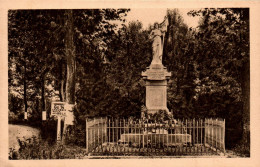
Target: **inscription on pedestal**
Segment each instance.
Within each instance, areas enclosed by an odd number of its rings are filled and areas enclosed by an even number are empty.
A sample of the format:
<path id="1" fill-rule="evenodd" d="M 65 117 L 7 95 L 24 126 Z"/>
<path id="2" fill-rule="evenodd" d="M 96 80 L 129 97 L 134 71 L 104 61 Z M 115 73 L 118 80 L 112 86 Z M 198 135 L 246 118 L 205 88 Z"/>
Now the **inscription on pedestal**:
<path id="1" fill-rule="evenodd" d="M 149 101 L 150 99 L 150 106 L 153 107 L 164 107 L 164 96 L 163 96 L 164 94 L 163 89 L 154 88 L 150 88 L 149 91 L 150 97 Z"/>
<path id="2" fill-rule="evenodd" d="M 146 89 L 146 107 L 149 109 L 163 109 L 167 108 L 166 103 L 166 84 L 165 86 L 163 80 L 160 84 L 159 82 L 157 86 L 147 86 Z M 152 81 L 147 81 L 150 82 L 154 82 Z M 160 85 L 162 86 L 159 86 Z"/>
<path id="3" fill-rule="evenodd" d="M 164 80 L 165 78 L 164 72 L 162 71 L 150 71 L 146 73 L 148 74 L 147 75 L 148 79 L 153 80 Z"/>

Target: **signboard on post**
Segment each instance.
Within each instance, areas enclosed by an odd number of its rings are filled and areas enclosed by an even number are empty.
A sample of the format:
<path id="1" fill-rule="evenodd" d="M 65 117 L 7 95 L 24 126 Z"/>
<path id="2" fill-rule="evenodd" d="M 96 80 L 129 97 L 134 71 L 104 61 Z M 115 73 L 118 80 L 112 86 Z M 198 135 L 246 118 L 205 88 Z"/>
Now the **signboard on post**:
<path id="1" fill-rule="evenodd" d="M 58 118 L 57 123 L 57 141 L 60 141 L 61 139 L 61 117 L 65 117 L 66 115 L 65 102 L 52 102 L 51 105 L 51 116 L 56 116 Z"/>
<path id="2" fill-rule="evenodd" d="M 64 119 L 64 124 L 67 125 L 73 125 L 74 117 L 73 110 L 74 104 L 68 104 L 65 102 L 52 102 L 51 107 L 51 116 L 56 116 L 58 118 L 57 125 L 57 141 L 60 141 L 61 139 L 61 121 L 63 117 Z"/>
<path id="3" fill-rule="evenodd" d="M 65 105 L 67 103 L 63 102 L 52 102 L 51 107 L 51 116 L 66 116 L 66 112 Z"/>

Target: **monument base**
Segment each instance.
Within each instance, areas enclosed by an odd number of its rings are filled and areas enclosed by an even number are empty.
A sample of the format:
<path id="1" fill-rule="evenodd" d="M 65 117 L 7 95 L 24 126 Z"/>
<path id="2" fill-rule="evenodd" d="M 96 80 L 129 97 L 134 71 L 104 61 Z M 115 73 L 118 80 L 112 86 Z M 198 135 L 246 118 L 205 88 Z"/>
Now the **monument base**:
<path id="1" fill-rule="evenodd" d="M 130 143 L 134 145 L 143 144 L 145 145 L 150 144 L 158 144 L 168 146 L 186 145 L 191 143 L 191 135 L 189 134 L 173 134 L 153 133 L 149 132 L 145 133 L 146 132 L 138 134 L 131 133 L 121 134 L 120 138 L 120 142 L 123 143 Z"/>
<path id="2" fill-rule="evenodd" d="M 171 73 L 167 71 L 166 67 L 165 67 L 161 64 L 151 64 L 144 73 L 143 71 L 142 74 L 144 81 L 145 79 L 146 85 L 146 107 L 148 111 L 148 113 L 153 114 L 154 114 L 160 110 L 166 110 L 168 113 L 169 111 L 167 107 L 167 82 L 169 79 L 171 75 Z"/>

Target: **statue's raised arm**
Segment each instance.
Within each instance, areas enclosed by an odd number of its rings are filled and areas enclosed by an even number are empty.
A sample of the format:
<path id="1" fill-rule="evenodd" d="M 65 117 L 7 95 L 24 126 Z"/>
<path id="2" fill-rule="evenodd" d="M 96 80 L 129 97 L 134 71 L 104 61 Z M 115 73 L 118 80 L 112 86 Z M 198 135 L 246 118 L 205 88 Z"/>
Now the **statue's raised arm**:
<path id="1" fill-rule="evenodd" d="M 168 21 L 167 17 L 165 17 L 164 21 L 160 24 L 156 23 L 154 24 L 154 28 L 151 32 L 149 37 L 153 40 L 152 48 L 153 50 L 153 59 L 151 64 L 162 64 L 162 58 L 163 48 L 165 32 L 167 31 Z"/>

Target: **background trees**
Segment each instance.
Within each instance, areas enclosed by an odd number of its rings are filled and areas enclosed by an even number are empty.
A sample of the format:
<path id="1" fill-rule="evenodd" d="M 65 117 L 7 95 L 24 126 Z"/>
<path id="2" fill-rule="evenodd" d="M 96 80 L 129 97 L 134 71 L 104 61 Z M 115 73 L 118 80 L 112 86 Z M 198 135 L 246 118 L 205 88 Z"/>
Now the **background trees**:
<path id="1" fill-rule="evenodd" d="M 142 24 L 139 22 L 132 22 L 122 27 L 115 33 L 110 36 L 109 43 L 107 43 L 107 47 L 104 52 L 99 52 L 96 54 L 101 54 L 99 59 L 93 59 L 93 66 L 90 73 L 88 72 L 82 72 L 81 75 L 88 79 L 81 83 L 80 88 L 77 94 L 78 104 L 83 104 L 79 106 L 85 108 L 80 108 L 81 112 L 86 111 L 84 116 L 88 115 L 97 116 L 121 116 L 138 115 L 142 105 L 144 105 L 144 91 L 140 73 L 149 65 L 150 57 L 150 50 L 149 41 L 145 40 L 148 38 L 148 32 L 142 29 Z"/>
<path id="2" fill-rule="evenodd" d="M 8 30 L 9 44 L 9 92 L 16 92 L 12 95 L 22 95 L 24 100 L 24 111 L 27 112 L 28 102 L 31 98 L 33 101 L 41 96 L 42 109 L 33 109 L 39 112 L 45 109 L 45 101 L 46 93 L 52 95 L 58 91 L 59 93 L 60 100 L 64 101 L 66 96 L 65 91 L 67 74 L 66 76 L 67 67 L 66 69 L 67 62 L 66 55 L 70 56 L 74 52 L 70 52 L 72 47 L 76 47 L 77 44 L 81 42 L 80 49 L 78 49 L 73 57 L 77 57 L 77 59 L 88 56 L 91 57 L 99 57 L 92 54 L 101 48 L 91 46 L 94 52 L 89 55 L 81 51 L 89 51 L 90 43 L 93 44 L 91 40 L 96 40 L 97 45 L 103 41 L 102 37 L 106 38 L 106 35 L 113 32 L 115 25 L 110 24 L 109 20 L 120 20 L 127 10 L 123 9 L 116 10 L 112 9 L 106 10 L 78 10 L 68 15 L 68 10 L 9 10 L 9 26 Z M 69 31 L 68 30 L 69 25 L 71 25 Z M 67 41 L 64 37 L 69 38 Z M 74 95 L 70 96 L 74 98 Z M 68 44 L 69 41 L 71 45 Z"/>
<path id="3" fill-rule="evenodd" d="M 249 142 L 249 127 L 250 123 L 249 118 L 249 96 L 250 88 L 249 53 L 249 9 L 234 8 L 232 9 L 205 9 L 195 12 L 191 12 L 192 15 L 199 14 L 203 16 L 196 38 L 199 42 L 198 50 L 195 54 L 198 62 L 200 74 L 199 78 L 200 84 L 195 87 L 198 89 L 199 101 L 199 106 L 205 106 L 205 100 L 210 116 L 225 117 L 227 124 L 227 138 L 231 139 L 227 143 L 236 143 L 237 140 L 244 140 L 245 142 Z"/>

